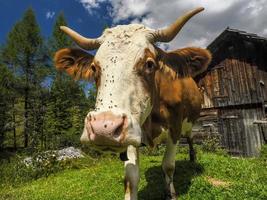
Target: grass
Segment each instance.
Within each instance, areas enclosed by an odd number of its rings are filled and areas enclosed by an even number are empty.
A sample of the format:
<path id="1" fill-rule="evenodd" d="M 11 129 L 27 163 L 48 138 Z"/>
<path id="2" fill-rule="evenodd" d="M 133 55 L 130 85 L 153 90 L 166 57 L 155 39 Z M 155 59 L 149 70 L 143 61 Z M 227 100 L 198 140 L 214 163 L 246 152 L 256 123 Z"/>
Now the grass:
<path id="1" fill-rule="evenodd" d="M 232 158 L 227 156 L 199 152 L 198 157 L 198 161 L 195 165 L 188 161 L 188 154 L 177 154 L 175 181 L 176 189 L 181 200 L 188 199 L 218 200 L 231 199 L 253 199 L 257 200 L 262 199 L 267 199 L 267 163 L 257 159 Z M 0 200 L 86 200 L 90 199 L 97 200 L 118 200 L 123 199 L 123 181 L 124 175 L 123 164 L 117 157 L 110 157 L 108 158 L 101 158 L 96 161 L 89 159 L 79 160 L 84 163 L 79 169 L 68 169 L 52 175 L 46 178 L 42 178 L 16 186 L 12 186 L 8 184 L 3 185 L 0 189 Z M 164 186 L 160 163 L 161 165 L 162 156 L 149 156 L 141 155 L 141 177 L 138 196 L 142 200 L 161 200 L 164 196 L 163 190 Z M 94 162 L 93 164 L 88 162 Z"/>

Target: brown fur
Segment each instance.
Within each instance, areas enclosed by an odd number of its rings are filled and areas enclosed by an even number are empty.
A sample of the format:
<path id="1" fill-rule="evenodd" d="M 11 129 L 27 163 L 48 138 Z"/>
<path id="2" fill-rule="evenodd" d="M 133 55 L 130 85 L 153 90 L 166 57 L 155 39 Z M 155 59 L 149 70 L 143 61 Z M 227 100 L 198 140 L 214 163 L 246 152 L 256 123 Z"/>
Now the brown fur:
<path id="1" fill-rule="evenodd" d="M 76 80 L 82 79 L 86 80 L 90 80 L 94 75 L 94 71 L 92 70 L 91 65 L 93 61 L 94 56 L 91 55 L 81 50 L 81 49 L 66 48 L 58 51 L 56 53 L 54 57 L 54 61 L 55 63 L 56 69 L 60 71 L 64 71 Z"/>
<path id="2" fill-rule="evenodd" d="M 162 131 L 162 127 L 168 129 L 174 142 L 176 142 L 180 137 L 182 121 L 186 118 L 193 123 L 198 117 L 201 108 L 202 96 L 195 82 L 190 76 L 195 76 L 205 70 L 211 60 L 211 54 L 206 50 L 198 48 L 187 48 L 170 52 L 165 52 L 161 50 L 158 51 L 158 62 L 160 66 L 160 69 L 156 71 L 154 79 L 155 87 L 151 87 L 147 90 L 157 90 L 151 93 L 157 94 L 152 99 L 153 109 L 151 114 L 148 118 L 143 126 L 143 128 L 147 136 L 148 141 L 151 146 L 154 146 L 153 142 L 155 138 L 159 136 Z"/>
<path id="3" fill-rule="evenodd" d="M 166 52 L 163 51 L 159 49 L 158 50 L 161 57 L 161 63 L 165 69 L 172 69 L 181 77 L 189 76 L 194 77 L 198 74 L 199 74 L 206 70 L 206 69 L 208 65 L 211 60 L 211 56 L 210 51 L 199 48 L 193 47 L 189 47 L 187 48 L 179 49 L 174 51 Z"/>
<path id="4" fill-rule="evenodd" d="M 134 69 L 140 77 L 143 83 L 146 92 L 151 96 L 153 109 L 143 126 L 143 129 L 150 145 L 153 146 L 153 141 L 161 132 L 162 127 L 168 129 L 174 142 L 176 142 L 180 137 L 182 122 L 186 117 L 189 122 L 194 122 L 198 117 L 201 108 L 202 96 L 193 78 L 198 74 L 206 70 L 207 67 L 211 60 L 211 54 L 206 50 L 199 48 L 191 47 L 168 52 L 166 52 L 156 47 L 157 52 L 155 56 L 149 49 L 145 49 L 145 54 L 144 58 L 140 59 L 134 67 Z M 99 84 L 100 74 L 101 70 L 99 65 L 93 61 L 93 56 L 79 49 L 63 49 L 56 52 L 54 59 L 57 70 L 64 70 L 70 75 L 76 79 L 82 79 L 89 80 L 94 77 L 98 88 Z"/>

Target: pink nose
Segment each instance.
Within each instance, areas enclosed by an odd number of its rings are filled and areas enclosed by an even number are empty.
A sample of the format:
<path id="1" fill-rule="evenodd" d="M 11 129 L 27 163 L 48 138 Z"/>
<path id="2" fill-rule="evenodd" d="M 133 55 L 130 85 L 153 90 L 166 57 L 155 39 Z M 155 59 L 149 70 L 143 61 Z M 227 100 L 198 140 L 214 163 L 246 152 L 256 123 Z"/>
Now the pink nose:
<path id="1" fill-rule="evenodd" d="M 103 112 L 99 114 L 95 115 L 89 115 L 87 118 L 87 123 L 86 125 L 90 140 L 100 145 L 108 145 L 107 143 L 112 142 L 110 141 L 116 142 L 120 142 L 123 138 L 123 129 L 126 127 L 127 123 L 127 119 L 125 115 L 116 115 L 109 111 L 107 112 Z"/>

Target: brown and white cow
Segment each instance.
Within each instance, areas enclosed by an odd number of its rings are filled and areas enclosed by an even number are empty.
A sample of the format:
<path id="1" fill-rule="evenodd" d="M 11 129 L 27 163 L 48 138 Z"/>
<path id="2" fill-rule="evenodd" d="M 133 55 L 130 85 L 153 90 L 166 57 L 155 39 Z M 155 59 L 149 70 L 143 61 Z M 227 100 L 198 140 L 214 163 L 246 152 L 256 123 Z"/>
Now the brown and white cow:
<path id="1" fill-rule="evenodd" d="M 107 29 L 103 32 L 102 36 L 96 39 L 85 38 L 69 28 L 61 27 L 63 31 L 73 39 L 82 49 L 89 50 L 98 49 L 94 56 L 78 48 L 67 48 L 59 50 L 55 55 L 55 64 L 58 70 L 63 70 L 76 79 L 95 80 L 97 88 L 97 94 L 95 110 L 89 112 L 85 119 L 84 130 L 80 140 L 84 143 L 88 143 L 101 150 L 109 150 L 119 152 L 127 152 L 128 159 L 125 163 L 125 199 L 137 200 L 137 194 L 139 178 L 139 164 L 138 147 L 143 143 L 154 146 L 154 139 L 158 137 L 162 131 L 168 131 L 167 145 L 162 164 L 162 168 L 165 175 L 167 199 L 175 199 L 176 195 L 173 183 L 173 177 L 175 166 L 176 143 L 182 134 L 191 134 L 192 125 L 198 117 L 202 99 L 201 95 L 195 82 L 192 78 L 206 69 L 211 59 L 211 55 L 207 50 L 193 47 L 167 52 L 162 50 L 155 45 L 156 42 L 169 42 L 175 37 L 186 22 L 193 16 L 204 9 L 198 8 L 180 17 L 169 27 L 159 30 L 153 30 L 138 24 L 122 25 Z"/>

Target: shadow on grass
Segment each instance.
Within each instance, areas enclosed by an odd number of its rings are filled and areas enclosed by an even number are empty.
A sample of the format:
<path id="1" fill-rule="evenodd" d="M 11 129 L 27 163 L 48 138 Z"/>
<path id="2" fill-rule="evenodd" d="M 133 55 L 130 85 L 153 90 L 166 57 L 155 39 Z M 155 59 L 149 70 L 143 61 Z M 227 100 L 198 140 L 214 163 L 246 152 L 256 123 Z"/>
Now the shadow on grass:
<path id="1" fill-rule="evenodd" d="M 186 160 L 179 160 L 181 161 L 176 161 L 176 165 L 175 169 L 174 180 L 175 188 L 178 195 L 179 197 L 179 195 L 187 193 L 190 187 L 192 178 L 196 176 L 198 176 L 204 172 L 203 168 L 200 164 L 191 162 Z M 144 200 L 150 199 L 151 200 L 160 200 L 164 199 L 165 180 L 164 179 L 163 172 L 161 166 L 156 166 L 149 169 L 145 172 L 146 182 L 147 180 L 147 185 L 144 189 L 140 191 L 138 195 L 139 199 Z"/>

